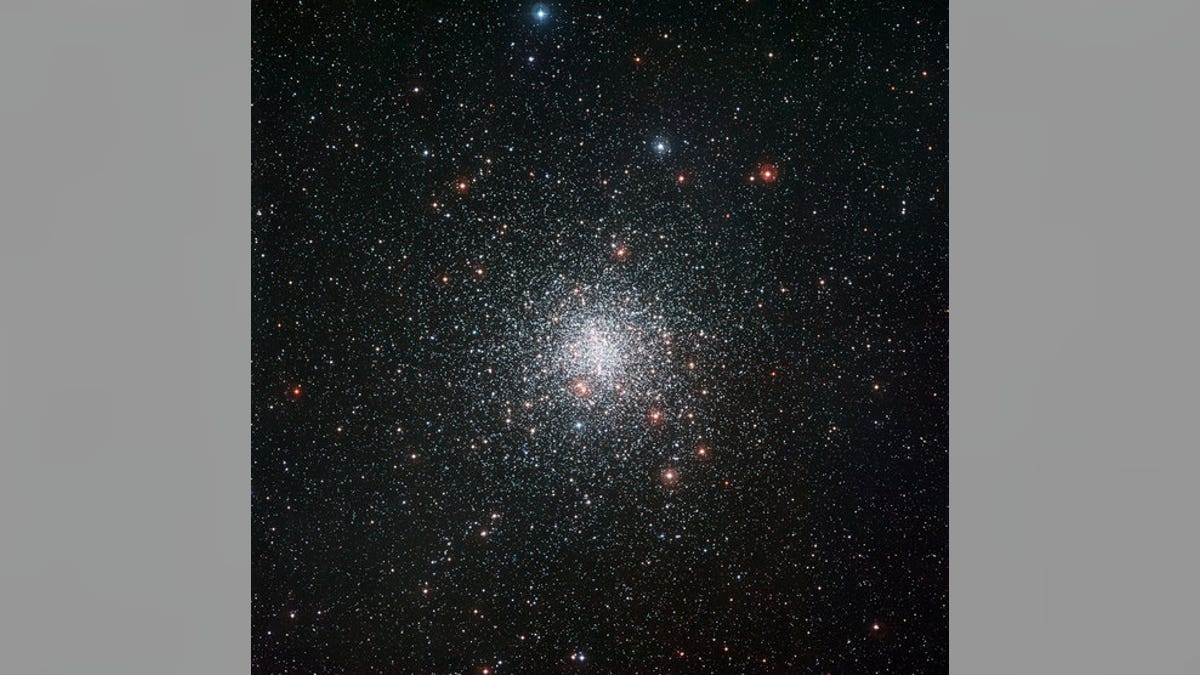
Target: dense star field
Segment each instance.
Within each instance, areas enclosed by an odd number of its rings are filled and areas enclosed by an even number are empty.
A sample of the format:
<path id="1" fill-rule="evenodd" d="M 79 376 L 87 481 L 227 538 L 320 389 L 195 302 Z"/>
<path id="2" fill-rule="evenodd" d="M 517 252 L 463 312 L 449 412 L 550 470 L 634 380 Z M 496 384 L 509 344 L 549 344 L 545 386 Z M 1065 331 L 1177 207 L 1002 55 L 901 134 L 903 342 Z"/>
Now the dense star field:
<path id="1" fill-rule="evenodd" d="M 948 587 L 947 292 L 947 11 L 946 4 L 714 2 L 557 3 L 256 2 L 253 9 L 252 670 L 257 673 L 938 673 L 947 671 Z"/>

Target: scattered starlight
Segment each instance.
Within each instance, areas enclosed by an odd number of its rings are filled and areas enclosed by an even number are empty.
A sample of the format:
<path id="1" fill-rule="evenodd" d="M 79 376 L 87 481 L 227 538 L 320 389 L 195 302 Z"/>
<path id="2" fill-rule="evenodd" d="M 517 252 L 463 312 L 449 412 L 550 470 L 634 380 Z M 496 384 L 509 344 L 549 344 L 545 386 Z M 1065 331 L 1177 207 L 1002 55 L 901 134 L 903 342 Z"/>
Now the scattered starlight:
<path id="1" fill-rule="evenodd" d="M 945 672 L 947 651 L 946 422 L 947 185 L 946 146 L 946 7 L 829 9 L 749 3 L 715 9 L 678 3 L 620 3 L 589 12 L 555 3 L 463 6 L 450 13 L 436 4 L 327 6 L 254 2 L 252 224 L 254 314 L 252 356 L 252 672 L 688 672 Z"/>

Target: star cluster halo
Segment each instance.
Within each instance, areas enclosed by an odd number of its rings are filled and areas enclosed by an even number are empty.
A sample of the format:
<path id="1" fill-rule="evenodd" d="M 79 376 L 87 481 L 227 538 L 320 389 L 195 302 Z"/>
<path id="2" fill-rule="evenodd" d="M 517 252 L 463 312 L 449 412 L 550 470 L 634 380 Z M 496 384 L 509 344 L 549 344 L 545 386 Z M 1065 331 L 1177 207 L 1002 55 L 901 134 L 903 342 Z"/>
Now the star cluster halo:
<path id="1" fill-rule="evenodd" d="M 752 2 L 721 8 L 676 2 L 577 4 L 408 3 L 268 3 L 253 6 L 252 369 L 253 672 L 688 672 L 946 672 L 947 21 L 945 7 L 874 2 L 838 9 Z"/>

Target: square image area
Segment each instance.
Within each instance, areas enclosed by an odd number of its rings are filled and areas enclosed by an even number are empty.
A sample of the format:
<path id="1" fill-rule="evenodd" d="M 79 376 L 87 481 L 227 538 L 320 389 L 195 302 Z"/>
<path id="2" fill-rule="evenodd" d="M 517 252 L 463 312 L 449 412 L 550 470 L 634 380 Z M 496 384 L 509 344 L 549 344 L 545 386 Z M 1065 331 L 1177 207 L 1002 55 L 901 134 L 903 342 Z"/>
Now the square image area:
<path id="1" fill-rule="evenodd" d="M 255 673 L 945 673 L 948 668 L 948 5 L 877 2 L 281 2 L 254 0 L 252 8 L 252 529 L 251 670 Z"/>

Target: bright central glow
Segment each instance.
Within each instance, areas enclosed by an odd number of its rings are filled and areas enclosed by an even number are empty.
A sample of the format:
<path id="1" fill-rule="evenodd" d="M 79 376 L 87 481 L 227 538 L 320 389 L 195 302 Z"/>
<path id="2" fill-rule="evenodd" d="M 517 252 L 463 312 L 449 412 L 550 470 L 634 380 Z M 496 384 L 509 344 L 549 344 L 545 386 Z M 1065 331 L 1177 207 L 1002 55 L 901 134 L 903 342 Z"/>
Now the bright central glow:
<path id="1" fill-rule="evenodd" d="M 576 376 L 593 378 L 600 382 L 610 382 L 620 371 L 625 360 L 620 335 L 612 328 L 592 319 L 583 323 L 566 344 L 566 366 Z"/>

